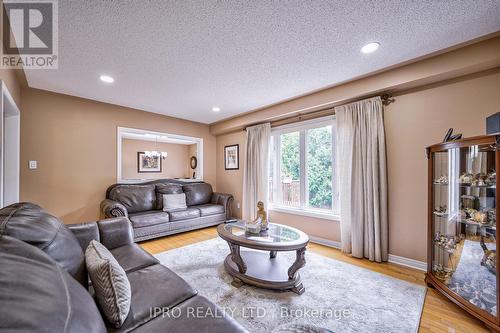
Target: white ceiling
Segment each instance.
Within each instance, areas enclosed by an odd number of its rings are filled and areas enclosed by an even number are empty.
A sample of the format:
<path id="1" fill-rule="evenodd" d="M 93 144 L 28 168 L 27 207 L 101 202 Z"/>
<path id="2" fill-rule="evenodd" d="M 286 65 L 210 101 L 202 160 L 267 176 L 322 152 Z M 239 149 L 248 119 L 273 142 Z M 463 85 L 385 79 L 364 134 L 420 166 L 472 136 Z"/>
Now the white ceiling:
<path id="1" fill-rule="evenodd" d="M 213 1 L 99 1 L 59 0 L 59 70 L 30 70 L 26 73 L 29 85 L 33 87 L 125 106 L 205 123 L 210 123 L 350 79 L 500 30 L 500 1 L 496 0 L 386 0 L 370 1 L 352 0 L 330 1 Z M 379 50 L 369 55 L 360 53 L 360 47 L 371 41 L 381 42 Z M 99 81 L 100 74 L 107 74 L 115 78 L 115 83 L 110 85 Z M 210 110 L 217 105 L 223 110 L 219 114 Z"/>

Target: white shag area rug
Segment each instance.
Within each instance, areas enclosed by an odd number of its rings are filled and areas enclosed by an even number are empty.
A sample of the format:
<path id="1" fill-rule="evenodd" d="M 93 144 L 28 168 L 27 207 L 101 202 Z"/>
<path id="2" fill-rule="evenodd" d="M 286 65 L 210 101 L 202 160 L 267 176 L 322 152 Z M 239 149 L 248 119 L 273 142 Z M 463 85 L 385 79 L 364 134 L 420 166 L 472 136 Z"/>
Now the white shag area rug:
<path id="1" fill-rule="evenodd" d="M 306 266 L 299 270 L 306 291 L 300 296 L 290 291 L 282 292 L 263 289 L 245 285 L 237 289 L 231 285 L 232 278 L 224 269 L 224 260 L 229 252 L 228 243 L 218 238 L 167 251 L 156 255 L 160 262 L 171 269 L 183 278 L 204 296 L 218 305 L 224 313 L 230 315 L 251 332 L 270 332 L 275 328 L 286 323 L 307 323 L 327 328 L 336 333 L 353 332 L 381 332 L 416 333 L 418 329 L 426 291 L 425 287 L 407 282 L 310 252 L 306 252 Z M 292 263 L 295 258 L 295 252 L 278 252 L 278 256 L 285 256 Z"/>

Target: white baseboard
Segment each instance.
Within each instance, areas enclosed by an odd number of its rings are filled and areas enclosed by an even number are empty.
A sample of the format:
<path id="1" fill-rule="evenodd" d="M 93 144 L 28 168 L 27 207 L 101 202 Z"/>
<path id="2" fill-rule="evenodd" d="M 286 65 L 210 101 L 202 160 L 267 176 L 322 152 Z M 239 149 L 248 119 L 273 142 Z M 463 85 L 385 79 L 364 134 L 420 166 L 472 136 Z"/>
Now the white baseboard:
<path id="1" fill-rule="evenodd" d="M 331 240 L 318 237 L 309 235 L 309 238 L 311 242 L 326 246 L 338 249 L 342 248 L 341 247 L 341 243 L 336 241 Z"/>
<path id="2" fill-rule="evenodd" d="M 389 254 L 388 258 L 388 262 L 408 267 L 423 271 L 426 271 L 427 267 L 427 263 L 409 258 L 399 256 L 391 254 Z M 340 242 L 309 235 L 310 240 L 311 242 L 330 247 L 337 249 L 341 249 L 341 244 Z"/>
<path id="3" fill-rule="evenodd" d="M 422 271 L 426 271 L 427 269 L 427 263 L 409 258 L 399 256 L 391 254 L 389 254 L 388 258 L 388 262 L 393 263 L 412 268 L 417 269 Z"/>

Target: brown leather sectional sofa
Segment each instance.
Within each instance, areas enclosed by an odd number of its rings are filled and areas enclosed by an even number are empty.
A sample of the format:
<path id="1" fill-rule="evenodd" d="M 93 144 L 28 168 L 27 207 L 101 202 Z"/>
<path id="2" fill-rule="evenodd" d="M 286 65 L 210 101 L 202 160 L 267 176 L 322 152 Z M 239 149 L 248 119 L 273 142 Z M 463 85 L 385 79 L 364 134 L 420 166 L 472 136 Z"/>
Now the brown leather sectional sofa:
<path id="1" fill-rule="evenodd" d="M 198 294 L 193 287 L 134 243 L 131 225 L 126 217 L 113 218 L 100 221 L 67 226 L 35 204 L 19 203 L 0 210 L 0 332 L 80 332 L 84 333 L 119 332 L 195 332 L 199 333 L 210 332 L 218 333 L 245 332 L 247 331 L 228 315 L 220 316 L 223 312 L 213 303 Z M 130 282 L 132 294 L 130 311 L 122 327 L 118 328 L 112 327 L 101 314 L 88 288 L 88 277 L 85 264 L 84 251 L 91 240 L 98 240 L 109 249 L 125 271 Z M 199 313 L 218 313 L 218 316 L 190 316 L 190 309 L 200 309 Z M 158 312 L 158 308 L 171 311 Z"/>
<path id="2" fill-rule="evenodd" d="M 203 182 L 186 183 L 173 179 L 162 179 L 139 184 L 115 184 L 109 187 L 106 192 L 106 198 L 101 204 L 102 215 L 107 218 L 120 217 L 129 217 L 134 231 L 134 241 L 141 241 L 177 233 L 216 225 L 224 222 L 231 217 L 231 207 L 233 200 L 233 196 L 229 194 L 213 192 L 211 185 Z M 168 212 L 163 212 L 163 194 L 171 194 L 174 193 L 186 193 L 187 210 Z"/>

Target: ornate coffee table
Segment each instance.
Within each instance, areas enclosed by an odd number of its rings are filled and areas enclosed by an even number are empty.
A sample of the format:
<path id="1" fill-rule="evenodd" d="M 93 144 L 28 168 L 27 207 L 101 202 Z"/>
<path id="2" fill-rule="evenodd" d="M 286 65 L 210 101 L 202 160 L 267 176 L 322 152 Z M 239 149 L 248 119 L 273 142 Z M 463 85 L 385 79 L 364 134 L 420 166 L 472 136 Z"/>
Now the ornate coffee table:
<path id="1" fill-rule="evenodd" d="M 282 290 L 291 290 L 300 295 L 305 291 L 298 270 L 305 266 L 305 253 L 309 238 L 303 231 L 287 226 L 273 223 L 269 223 L 269 229 L 258 234 L 252 234 L 245 231 L 244 222 L 240 221 L 235 223 L 219 225 L 217 229 L 219 236 L 227 242 L 231 252 L 224 261 L 226 271 L 233 277 L 232 286 L 239 287 L 244 283 L 263 288 Z M 296 259 L 292 264 L 277 254 L 282 251 L 296 251 Z M 253 250 L 240 250 L 240 247 L 248 248 Z"/>

